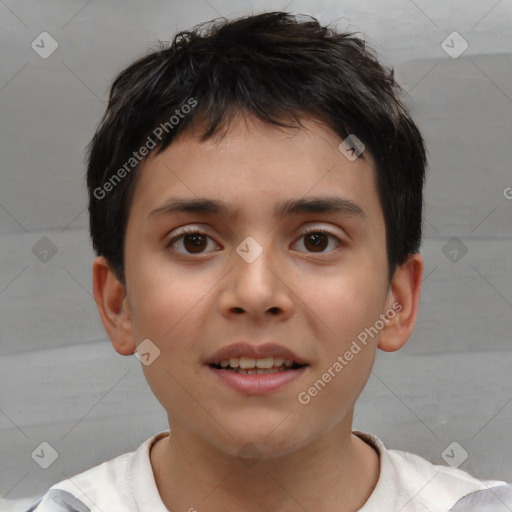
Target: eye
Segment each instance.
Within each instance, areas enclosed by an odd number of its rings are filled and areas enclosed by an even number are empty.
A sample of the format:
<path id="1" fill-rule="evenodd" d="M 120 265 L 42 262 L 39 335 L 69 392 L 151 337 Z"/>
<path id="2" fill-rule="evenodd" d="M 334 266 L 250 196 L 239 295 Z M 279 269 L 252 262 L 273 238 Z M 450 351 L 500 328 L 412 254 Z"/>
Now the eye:
<path id="1" fill-rule="evenodd" d="M 210 236 L 198 229 L 193 227 L 184 227 L 181 232 L 172 238 L 165 246 L 166 249 L 170 248 L 174 251 L 184 255 L 197 254 L 201 254 L 205 252 L 209 240 L 213 240 Z M 298 241 L 304 240 L 303 244 L 309 252 L 316 253 L 324 253 L 331 240 L 335 242 L 335 246 L 330 252 L 344 243 L 340 238 L 329 232 L 324 230 L 315 229 L 303 233 Z M 176 246 L 184 248 L 184 251 L 177 250 Z M 219 244 L 215 244 L 219 248 Z"/>
<path id="2" fill-rule="evenodd" d="M 165 247 L 167 249 L 172 247 L 172 250 L 181 254 L 199 254 L 203 253 L 205 248 L 208 244 L 208 240 L 214 240 L 205 233 L 193 227 L 186 227 L 181 230 L 181 233 L 169 240 Z M 176 245 L 180 245 L 185 248 L 185 253 L 175 249 Z"/>
<path id="3" fill-rule="evenodd" d="M 316 253 L 320 253 L 324 252 L 324 249 L 329 246 L 329 237 L 337 242 L 336 248 L 343 244 L 342 240 L 333 234 L 327 231 L 315 229 L 302 234 L 299 240 L 304 240 L 303 245 L 311 252 Z"/>

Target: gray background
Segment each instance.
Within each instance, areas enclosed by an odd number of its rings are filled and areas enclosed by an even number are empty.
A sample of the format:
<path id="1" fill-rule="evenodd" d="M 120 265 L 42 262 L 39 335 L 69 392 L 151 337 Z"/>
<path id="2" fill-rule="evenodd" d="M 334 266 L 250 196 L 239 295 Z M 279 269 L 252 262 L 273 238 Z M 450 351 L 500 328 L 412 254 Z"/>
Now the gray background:
<path id="1" fill-rule="evenodd" d="M 77 1 L 0 0 L 1 51 L 0 87 L 1 147 L 0 227 L 1 260 L 0 275 L 0 509 L 16 511 L 58 481 L 135 448 L 150 435 L 167 428 L 165 413 L 147 387 L 137 358 L 118 356 L 104 333 L 92 295 L 91 268 L 93 254 L 88 237 L 83 153 L 103 112 L 111 80 L 126 65 L 178 31 L 221 15 L 229 17 L 267 10 L 284 10 L 316 16 L 321 22 L 364 33 L 384 64 L 393 66 L 428 145 L 430 164 L 426 189 L 425 236 L 422 252 L 426 263 L 420 312 L 416 329 L 405 348 L 395 354 L 379 353 L 374 370 L 357 409 L 354 428 L 378 434 L 389 447 L 413 451 L 437 463 L 444 463 L 441 454 L 450 443 L 457 441 L 455 456 L 469 455 L 461 467 L 483 478 L 512 479 L 512 380 L 511 376 L 512 288 L 512 198 L 511 146 L 512 86 L 512 4 L 510 0 L 454 1 L 399 0 L 389 1 L 228 1 L 221 0 L 159 1 Z M 49 442 L 60 456 L 48 469 L 41 469 L 30 455 L 41 442 Z M 451 58 L 440 45 L 452 31 L 458 31 L 470 46 L 459 58 Z M 46 30 L 60 46 L 44 60 L 30 46 Z M 448 38 L 452 53 L 462 47 Z"/>

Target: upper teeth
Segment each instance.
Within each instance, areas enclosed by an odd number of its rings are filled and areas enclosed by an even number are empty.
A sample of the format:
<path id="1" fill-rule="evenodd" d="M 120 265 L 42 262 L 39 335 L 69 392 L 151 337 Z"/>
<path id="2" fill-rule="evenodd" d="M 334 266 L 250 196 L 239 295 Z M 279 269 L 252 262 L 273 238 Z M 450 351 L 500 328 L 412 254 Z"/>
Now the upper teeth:
<path id="1" fill-rule="evenodd" d="M 282 358 L 275 358 L 271 357 L 258 359 L 246 357 L 235 357 L 228 360 L 222 360 L 219 365 L 224 368 L 230 366 L 231 368 L 252 369 L 254 368 L 267 369 L 274 367 L 279 367 L 284 364 L 286 367 L 290 367 L 294 364 L 292 360 L 286 360 Z"/>

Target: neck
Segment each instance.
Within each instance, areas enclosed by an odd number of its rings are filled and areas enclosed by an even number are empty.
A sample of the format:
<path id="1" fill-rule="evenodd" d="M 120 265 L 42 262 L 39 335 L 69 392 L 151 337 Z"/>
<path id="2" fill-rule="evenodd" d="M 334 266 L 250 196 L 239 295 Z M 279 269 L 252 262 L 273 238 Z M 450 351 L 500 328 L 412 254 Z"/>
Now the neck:
<path id="1" fill-rule="evenodd" d="M 259 512 L 267 510 L 279 510 L 283 512 L 293 512 L 305 510 L 351 512 L 358 510 L 364 505 L 377 483 L 379 472 L 379 458 L 375 450 L 347 429 L 335 428 L 315 441 L 288 454 L 275 457 L 265 457 L 244 460 L 221 451 L 189 431 L 173 425 L 171 437 L 165 437 L 154 445 L 150 456 L 157 487 L 163 502 L 170 511 L 177 510 L 219 512 L 227 510 L 235 512 Z"/>

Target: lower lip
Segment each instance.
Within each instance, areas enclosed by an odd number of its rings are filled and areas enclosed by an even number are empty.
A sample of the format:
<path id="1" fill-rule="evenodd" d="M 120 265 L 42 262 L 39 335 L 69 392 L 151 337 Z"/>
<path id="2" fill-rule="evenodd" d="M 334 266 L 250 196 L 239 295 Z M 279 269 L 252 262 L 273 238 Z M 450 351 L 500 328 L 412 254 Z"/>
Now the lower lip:
<path id="1" fill-rule="evenodd" d="M 226 384 L 230 387 L 242 393 L 249 395 L 260 395 L 277 391 L 301 376 L 306 371 L 307 365 L 294 370 L 285 370 L 280 372 L 265 374 L 242 374 L 234 371 L 214 368 L 207 365 L 208 370 L 214 374 Z"/>

